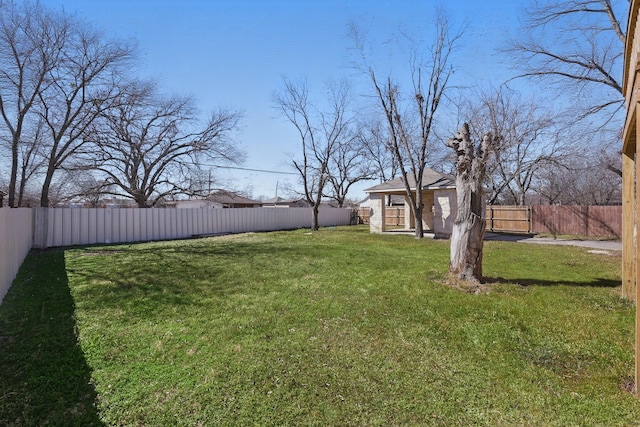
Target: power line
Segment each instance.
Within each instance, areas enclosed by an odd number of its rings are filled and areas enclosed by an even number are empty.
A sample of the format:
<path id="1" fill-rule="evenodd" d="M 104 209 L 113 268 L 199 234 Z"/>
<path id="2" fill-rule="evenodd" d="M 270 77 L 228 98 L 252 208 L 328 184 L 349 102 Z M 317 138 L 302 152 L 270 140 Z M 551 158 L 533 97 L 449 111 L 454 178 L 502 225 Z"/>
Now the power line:
<path id="1" fill-rule="evenodd" d="M 274 174 L 293 175 L 299 175 L 294 172 L 287 172 L 270 170 L 250 168 L 237 167 L 231 166 L 215 165 L 209 164 L 199 163 L 200 165 L 205 166 L 214 167 L 224 169 L 229 169 L 247 171 L 266 173 Z"/>

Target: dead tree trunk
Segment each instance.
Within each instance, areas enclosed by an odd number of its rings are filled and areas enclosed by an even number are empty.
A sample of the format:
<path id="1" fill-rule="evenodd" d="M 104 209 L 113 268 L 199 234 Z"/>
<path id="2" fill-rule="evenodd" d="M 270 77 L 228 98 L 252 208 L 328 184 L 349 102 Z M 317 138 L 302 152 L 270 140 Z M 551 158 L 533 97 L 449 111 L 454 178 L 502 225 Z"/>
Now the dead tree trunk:
<path id="1" fill-rule="evenodd" d="M 453 138 L 449 139 L 446 144 L 456 152 L 456 174 L 457 212 L 453 227 L 451 239 L 450 262 L 449 274 L 455 279 L 463 281 L 478 282 L 482 280 L 482 266 L 483 242 L 485 227 L 485 203 L 482 185 L 485 176 L 487 159 L 493 150 L 498 139 L 490 134 L 485 134 L 478 147 L 472 142 L 468 124 L 465 123 Z"/>

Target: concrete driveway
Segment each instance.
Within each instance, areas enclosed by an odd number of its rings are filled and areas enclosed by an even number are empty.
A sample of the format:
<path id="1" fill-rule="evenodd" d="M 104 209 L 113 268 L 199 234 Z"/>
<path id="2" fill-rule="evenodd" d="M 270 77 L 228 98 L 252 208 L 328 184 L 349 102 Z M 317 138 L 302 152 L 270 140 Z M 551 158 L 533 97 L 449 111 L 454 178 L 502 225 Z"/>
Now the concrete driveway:
<path id="1" fill-rule="evenodd" d="M 618 240 L 606 240 L 602 241 L 594 240 L 555 239 L 550 237 L 534 237 L 527 235 L 512 235 L 493 233 L 489 232 L 485 234 L 485 240 L 490 241 L 508 241 L 532 244 L 542 244 L 563 245 L 584 247 L 604 251 L 622 251 L 622 243 Z"/>

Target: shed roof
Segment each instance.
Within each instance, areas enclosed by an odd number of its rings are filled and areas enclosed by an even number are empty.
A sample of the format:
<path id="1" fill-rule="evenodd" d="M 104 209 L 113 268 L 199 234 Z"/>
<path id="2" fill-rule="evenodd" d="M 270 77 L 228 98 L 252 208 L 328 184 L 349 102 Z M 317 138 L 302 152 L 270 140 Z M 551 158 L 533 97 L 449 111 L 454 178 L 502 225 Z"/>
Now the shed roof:
<path id="1" fill-rule="evenodd" d="M 455 188 L 455 177 L 451 175 L 441 173 L 429 168 L 425 168 L 422 180 L 421 190 L 444 189 L 448 189 Z M 364 191 L 368 193 L 388 193 L 405 191 L 404 179 L 401 177 L 380 184 L 365 190 Z M 410 187 L 413 191 L 416 189 L 415 181 L 411 175 L 408 176 Z"/>

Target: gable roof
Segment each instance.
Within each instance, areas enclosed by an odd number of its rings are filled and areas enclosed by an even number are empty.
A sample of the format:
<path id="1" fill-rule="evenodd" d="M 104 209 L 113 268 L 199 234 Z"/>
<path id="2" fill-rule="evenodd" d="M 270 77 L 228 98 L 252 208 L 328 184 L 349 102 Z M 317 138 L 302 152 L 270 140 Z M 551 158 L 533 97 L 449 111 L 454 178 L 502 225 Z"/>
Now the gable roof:
<path id="1" fill-rule="evenodd" d="M 451 175 L 441 173 L 429 168 L 425 168 L 422 180 L 421 190 L 442 189 L 448 189 L 455 188 L 455 177 Z M 392 192 L 405 191 L 404 178 L 400 177 L 363 190 L 368 193 L 387 193 Z M 416 190 L 415 180 L 410 174 L 408 178 L 411 190 Z"/>

